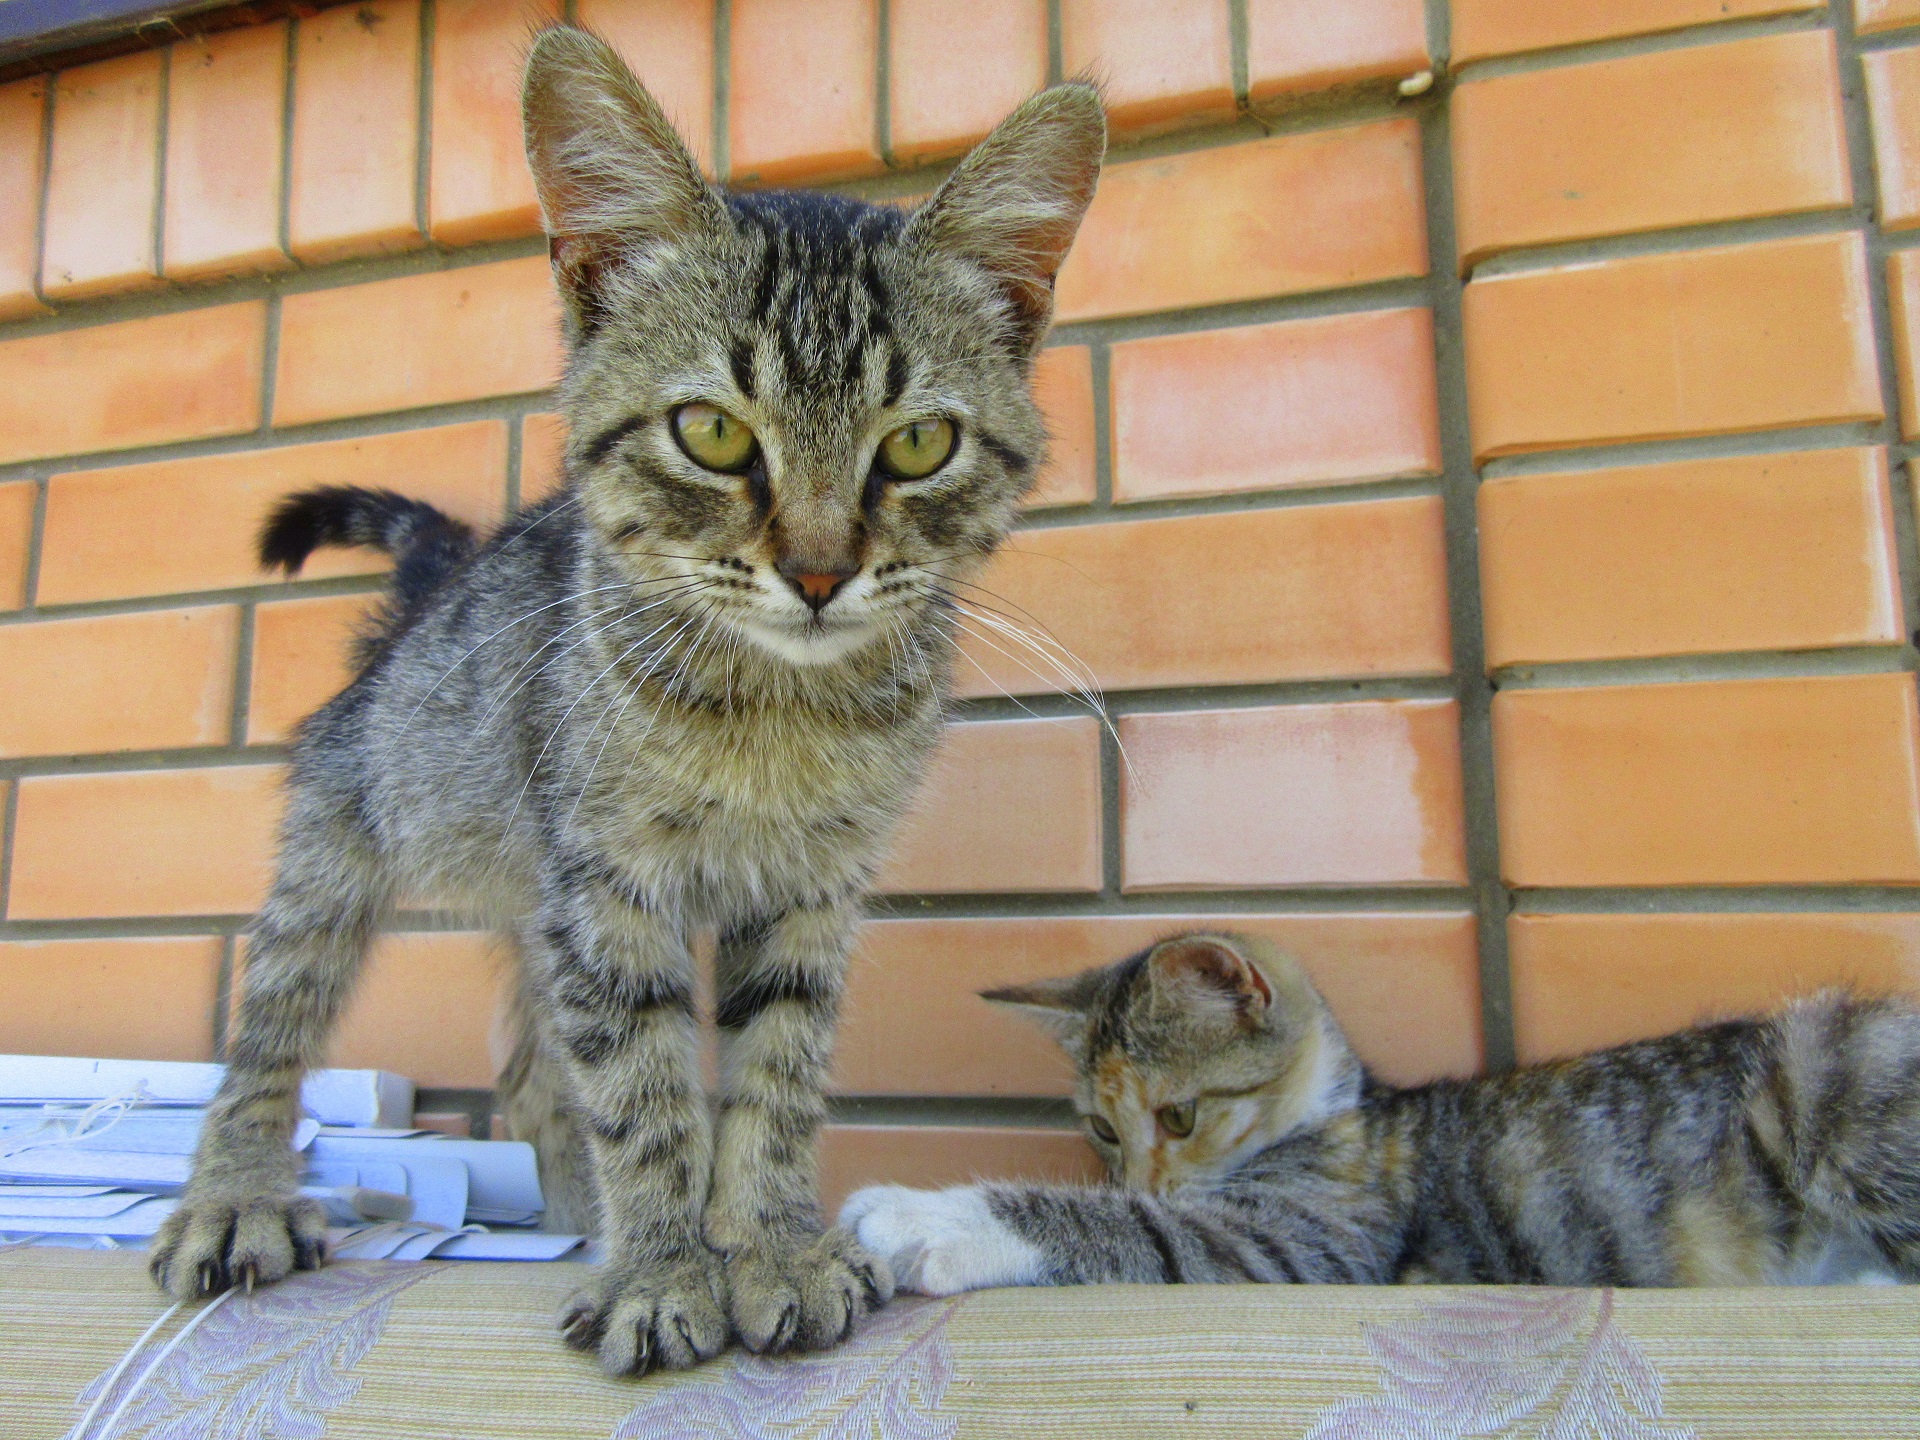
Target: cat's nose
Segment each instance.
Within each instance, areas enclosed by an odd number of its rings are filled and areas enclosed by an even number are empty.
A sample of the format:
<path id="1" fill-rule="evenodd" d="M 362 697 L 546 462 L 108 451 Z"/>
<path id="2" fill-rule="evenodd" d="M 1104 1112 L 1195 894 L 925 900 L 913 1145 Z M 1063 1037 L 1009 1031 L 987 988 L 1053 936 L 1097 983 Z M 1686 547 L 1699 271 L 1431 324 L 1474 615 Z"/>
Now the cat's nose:
<path id="1" fill-rule="evenodd" d="M 788 573 L 783 569 L 781 573 L 808 606 L 817 614 L 825 607 L 854 572 L 850 571 Z"/>

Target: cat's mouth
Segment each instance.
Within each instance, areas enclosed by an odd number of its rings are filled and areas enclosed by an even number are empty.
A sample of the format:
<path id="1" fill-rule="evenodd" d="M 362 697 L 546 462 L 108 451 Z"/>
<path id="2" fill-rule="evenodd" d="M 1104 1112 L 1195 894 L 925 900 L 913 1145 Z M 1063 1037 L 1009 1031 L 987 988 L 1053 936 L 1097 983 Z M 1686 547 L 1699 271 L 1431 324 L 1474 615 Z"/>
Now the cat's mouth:
<path id="1" fill-rule="evenodd" d="M 748 614 L 735 621 L 745 635 L 775 657 L 799 667 L 820 667 L 834 664 L 870 644 L 881 629 L 868 615 L 835 614 L 832 608 L 805 616 Z"/>

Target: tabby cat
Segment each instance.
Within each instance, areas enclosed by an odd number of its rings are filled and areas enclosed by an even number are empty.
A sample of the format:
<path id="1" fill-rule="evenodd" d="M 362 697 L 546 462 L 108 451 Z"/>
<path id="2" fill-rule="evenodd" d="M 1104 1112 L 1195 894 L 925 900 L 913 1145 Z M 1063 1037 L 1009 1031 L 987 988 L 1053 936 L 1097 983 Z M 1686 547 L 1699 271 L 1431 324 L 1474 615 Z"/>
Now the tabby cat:
<path id="1" fill-rule="evenodd" d="M 758 1352 L 833 1344 L 893 1290 L 887 1268 L 817 1214 L 815 1139 L 848 945 L 889 836 L 936 745 L 962 587 L 1002 541 L 1043 457 L 1045 430 L 1028 388 L 1033 359 L 1051 321 L 1053 279 L 1091 197 L 1105 146 L 1102 105 L 1088 85 L 1058 85 L 1020 106 L 915 212 L 799 191 L 728 194 L 708 185 L 659 108 L 610 47 L 579 28 L 552 27 L 534 40 L 524 79 L 525 130 L 564 312 L 565 487 L 476 548 L 464 529 L 427 506 L 381 492 L 324 489 L 292 497 L 268 523 L 262 558 L 293 572 L 318 544 L 371 544 L 397 559 L 387 616 L 362 648 L 359 678 L 306 722 L 295 744 L 277 875 L 256 926 L 222 1084 L 184 1198 L 151 1252 L 154 1277 L 179 1298 L 275 1279 L 323 1260 L 322 1212 L 299 1197 L 290 1137 L 303 1070 L 319 1061 L 376 929 L 401 896 L 482 906 L 514 940 L 520 963 L 518 1049 L 502 1080 L 510 1127 L 538 1144 L 555 1205 L 595 1224 L 606 1257 L 561 1326 L 614 1374 L 691 1365 L 737 1338 Z M 727 1043 L 718 1119 L 701 1091 L 690 942 L 702 930 L 717 934 L 716 1017 Z M 574 1173 L 592 1182 L 585 1202 L 567 1198 Z"/>
<path id="2" fill-rule="evenodd" d="M 1901 1000 L 1861 1000 L 1831 992 L 1790 1004 L 1771 1017 L 1702 1025 L 1670 1036 L 1502 1074 L 1398 1089 L 1370 1077 L 1299 965 L 1260 940 L 1192 933 L 1078 976 L 984 993 L 1047 1024 L 1078 1062 L 1077 1106 L 1118 1187 L 987 1185 L 928 1192 L 881 1186 L 855 1193 L 840 1217 L 907 1287 L 935 1295 L 1006 1284 L 1245 1282 L 1400 1282 L 1666 1286 L 1920 1280 L 1920 1010 Z"/>

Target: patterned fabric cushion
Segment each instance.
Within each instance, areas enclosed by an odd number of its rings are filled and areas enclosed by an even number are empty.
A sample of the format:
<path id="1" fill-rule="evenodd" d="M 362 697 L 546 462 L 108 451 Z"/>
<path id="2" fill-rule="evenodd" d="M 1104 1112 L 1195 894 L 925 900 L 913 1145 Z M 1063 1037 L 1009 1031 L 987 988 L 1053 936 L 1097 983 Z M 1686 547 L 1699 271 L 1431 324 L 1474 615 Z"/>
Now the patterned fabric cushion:
<path id="1" fill-rule="evenodd" d="M 902 1300 L 836 1352 L 772 1361 L 735 1353 L 692 1373 L 615 1383 L 557 1342 L 551 1317 L 581 1274 L 573 1265 L 350 1262 L 214 1306 L 179 1311 L 135 1347 L 165 1308 L 136 1255 L 22 1248 L 0 1255 L 0 1431 L 10 1440 L 468 1440 L 478 1437 L 633 1440 L 963 1440 L 967 1437 L 1389 1437 L 1545 1436 L 1632 1440 L 1696 1437 L 1920 1436 L 1920 1293 L 1910 1289 L 1596 1291 L 1244 1287 L 1120 1287 L 992 1291 L 942 1301 Z"/>

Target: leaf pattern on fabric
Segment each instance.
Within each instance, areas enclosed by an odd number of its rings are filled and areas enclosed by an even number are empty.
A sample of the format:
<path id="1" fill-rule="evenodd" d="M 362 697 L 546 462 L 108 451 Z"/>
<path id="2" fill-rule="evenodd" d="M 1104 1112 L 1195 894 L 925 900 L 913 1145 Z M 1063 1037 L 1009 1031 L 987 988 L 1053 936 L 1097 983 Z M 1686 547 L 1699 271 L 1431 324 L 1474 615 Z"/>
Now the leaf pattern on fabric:
<path id="1" fill-rule="evenodd" d="M 1694 1429 L 1664 1417 L 1660 1378 L 1647 1355 L 1614 1321 L 1614 1291 L 1601 1290 L 1596 1304 L 1585 1291 L 1506 1291 L 1452 1298 L 1425 1307 L 1418 1319 L 1397 1325 L 1363 1325 L 1366 1342 L 1383 1369 L 1381 1394 L 1343 1401 L 1323 1412 L 1306 1440 L 1376 1440 L 1384 1435 L 1417 1440 L 1464 1440 L 1507 1433 L 1536 1440 L 1692 1440 Z"/>
<path id="2" fill-rule="evenodd" d="M 845 1344 L 823 1353 L 769 1358 L 742 1354 L 710 1367 L 712 1380 L 681 1380 L 637 1406 L 617 1424 L 608 1440 L 953 1440 L 958 1420 L 937 1414 L 953 1372 L 953 1353 L 945 1328 L 965 1296 L 943 1301 L 898 1300 Z"/>
<path id="3" fill-rule="evenodd" d="M 445 1266 L 419 1263 L 339 1263 L 316 1272 L 300 1273 L 249 1294 L 236 1294 L 141 1380 L 151 1359 L 165 1343 L 164 1331 L 122 1372 L 100 1408 L 100 1419 L 112 1414 L 132 1385 L 138 1392 L 114 1427 L 114 1438 L 138 1435 L 143 1440 L 319 1440 L 327 1431 L 326 1415 L 358 1394 L 362 1381 L 351 1373 L 378 1343 L 396 1296 Z M 82 1392 L 77 1403 L 88 1407 L 112 1372 L 109 1368 Z"/>

